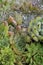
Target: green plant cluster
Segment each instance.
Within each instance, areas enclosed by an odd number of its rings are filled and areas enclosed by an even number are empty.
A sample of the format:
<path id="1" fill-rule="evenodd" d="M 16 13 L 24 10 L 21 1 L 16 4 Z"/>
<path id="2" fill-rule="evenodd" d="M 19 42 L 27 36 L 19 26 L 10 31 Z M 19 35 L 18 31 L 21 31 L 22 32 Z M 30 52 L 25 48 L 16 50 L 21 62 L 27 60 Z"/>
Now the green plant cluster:
<path id="1" fill-rule="evenodd" d="M 23 22 L 22 18 L 23 20 L 21 13 L 20 14 L 16 12 L 15 13 L 14 19 L 13 17 L 9 15 L 8 17 L 9 17 L 6 21 L 2 21 L 2 23 L 0 20 L 0 65 L 43 65 L 43 18 L 41 17 L 37 17 L 29 22 L 29 23 L 28 27 L 22 27 Z M 11 0 L 12 1 L 9 0 L 0 0 L 0 5 L 1 5 L 3 6 L 0 6 L 0 10 L 3 12 L 4 11 L 5 12 L 9 10 L 10 12 L 9 7 L 10 9 L 12 5 L 13 6 L 15 4 L 14 1 L 16 0 Z M 25 11 L 25 13 L 28 12 L 28 7 L 27 6 L 29 5 L 27 3 L 23 3 L 25 4 L 19 7 L 21 8 L 18 7 L 17 9 L 14 7 L 14 12 L 15 10 L 19 9 L 23 12 Z M 37 10 L 39 11 L 39 8 L 38 10 L 37 8 L 36 6 L 36 10 L 32 5 L 30 6 L 29 7 L 32 13 L 34 9 L 34 11 L 38 11 Z M 27 7 L 27 10 L 26 9 L 25 7 Z M 10 1 L 10 3 L 8 2 Z"/>
<path id="2" fill-rule="evenodd" d="M 43 42 L 43 18 L 39 17 L 36 17 L 36 19 L 32 20 L 29 25 L 28 29 L 28 33 L 33 40 L 37 41 L 41 41 L 42 40 Z M 29 31 L 30 31 L 30 32 L 29 33 Z"/>
<path id="3" fill-rule="evenodd" d="M 40 24 L 43 22 L 43 19 L 41 17 L 37 17 L 35 20 L 32 20 L 29 24 L 28 28 L 27 28 L 27 33 L 24 32 L 20 32 L 23 31 L 23 29 L 20 30 L 18 30 L 18 28 L 16 28 L 18 25 L 17 26 L 13 26 L 12 23 L 9 24 L 8 22 L 4 21 L 4 22 L 0 23 L 0 65 L 16 65 L 17 64 L 17 65 L 43 65 L 43 35 L 42 34 L 39 34 L 38 36 L 41 36 L 42 38 L 40 38 L 36 36 L 37 35 L 36 31 L 39 33 L 40 32 L 40 30 L 42 30 L 43 33 L 43 28 L 42 29 L 40 29 L 41 28 Z M 32 35 L 34 34 L 34 36 L 32 37 L 29 34 L 30 33 Z M 14 33 L 13 34 L 11 30 L 13 30 Z M 35 29 L 34 29 L 34 26 L 36 25 Z M 13 29 L 12 28 L 10 28 L 10 26 L 13 27 Z M 37 26 L 38 25 L 38 28 L 36 28 Z M 32 26 L 33 26 L 33 29 Z M 33 30 L 31 31 L 31 30 Z M 33 38 L 33 37 L 35 37 Z M 7 23 L 7 24 L 6 23 Z M 39 23 L 40 23 L 40 24 Z M 15 25 L 15 24 L 14 24 Z M 39 24 L 39 25 L 38 24 Z M 34 26 L 33 26 L 34 25 Z M 10 33 L 9 33 L 10 32 Z M 32 32 L 32 33 L 31 32 Z M 28 33 L 28 34 L 27 34 Z M 35 38 L 36 37 L 36 38 Z M 40 41 L 40 42 L 39 42 Z"/>
<path id="4" fill-rule="evenodd" d="M 0 65 L 15 65 L 13 64 L 15 60 L 15 59 L 13 51 L 7 46 L 8 47 L 4 47 L 6 48 L 0 50 Z"/>

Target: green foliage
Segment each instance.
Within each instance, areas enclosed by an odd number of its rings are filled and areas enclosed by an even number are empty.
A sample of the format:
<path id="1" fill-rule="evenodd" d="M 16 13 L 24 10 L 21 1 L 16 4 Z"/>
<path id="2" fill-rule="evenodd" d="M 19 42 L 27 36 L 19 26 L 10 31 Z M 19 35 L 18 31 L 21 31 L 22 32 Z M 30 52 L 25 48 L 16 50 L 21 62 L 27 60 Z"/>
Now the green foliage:
<path id="1" fill-rule="evenodd" d="M 2 48 L 6 46 L 8 46 L 9 42 L 8 30 L 8 28 L 9 30 L 8 25 L 4 25 L 4 21 L 3 23 L 0 23 L 0 47 Z"/>
<path id="2" fill-rule="evenodd" d="M 25 54 L 26 54 L 26 63 L 28 63 L 30 65 L 43 65 L 43 51 L 42 50 L 43 48 L 40 43 L 36 44 L 35 43 L 31 43 L 29 46 L 27 43 L 26 48 L 27 50 Z"/>
<path id="3" fill-rule="evenodd" d="M 43 18 L 39 17 L 37 17 L 37 18 L 31 21 L 28 28 L 28 32 L 30 36 L 33 40 L 37 41 L 41 40 L 39 41 L 43 41 Z"/>
<path id="4" fill-rule="evenodd" d="M 22 34 L 17 33 L 14 38 L 14 41 L 16 46 L 19 50 L 24 51 L 26 43 L 25 40 L 25 36 L 22 36 Z"/>
<path id="5" fill-rule="evenodd" d="M 13 25 L 11 24 L 8 25 L 8 23 L 7 22 L 2 22 L 2 23 L 0 23 L 0 65 L 14 65 L 14 64 L 17 64 L 17 65 L 24 65 L 24 64 L 29 64 L 29 65 L 43 65 L 43 44 L 40 43 L 43 41 L 43 34 L 42 34 L 43 33 L 43 27 L 42 28 L 40 24 L 43 24 L 43 19 L 41 19 L 40 17 L 37 18 L 33 20 L 29 23 L 28 32 L 26 33 L 25 32 L 23 33 L 23 32 L 19 32 L 19 31 L 17 31 L 16 26 L 13 27 Z M 12 31 L 10 31 L 10 36 L 8 35 L 8 32 L 9 32 L 9 27 L 11 25 L 12 27 L 14 28 L 13 30 L 14 30 L 14 34 L 12 34 Z M 38 33 L 41 31 L 41 34 Z M 33 42 L 32 40 L 36 40 Z M 28 33 L 29 35 L 26 34 Z M 42 37 L 41 39 L 40 37 Z M 41 41 L 39 42 L 39 40 Z M 39 24 L 39 23 L 41 23 Z M 32 28 L 32 27 L 34 27 Z M 32 33 L 30 34 L 30 33 Z M 6 23 L 7 23 L 7 24 Z M 21 31 L 22 31 L 22 30 Z M 37 42 L 36 42 L 37 41 Z"/>
<path id="6" fill-rule="evenodd" d="M 9 38 L 7 37 L 2 38 L 4 39 L 0 39 L 0 48 L 3 48 L 9 46 Z"/>
<path id="7" fill-rule="evenodd" d="M 12 48 L 6 47 L 5 48 L 0 50 L 0 65 L 14 65 L 15 59 L 15 57 L 13 51 L 10 49 Z"/>
<path id="8" fill-rule="evenodd" d="M 0 65 L 43 65 L 43 18 L 41 17 L 36 17 L 33 21 L 32 19 L 29 23 L 29 26 L 26 28 L 22 27 L 21 24 L 22 26 L 23 20 L 22 16 L 26 13 L 28 13 L 26 15 L 29 13 L 33 12 L 37 14 L 38 13 L 40 12 L 39 8 L 37 6 L 33 6 L 32 3 L 25 2 L 21 4 L 23 5 L 18 6 L 20 5 L 18 3 L 14 3 L 17 1 L 15 0 L 0 0 L 0 18 L 2 18 L 1 20 L 3 20 L 3 18 L 2 16 L 5 16 L 3 15 L 4 13 L 7 21 L 8 21 L 7 16 L 9 17 L 10 15 L 9 14 L 11 10 L 11 16 L 12 14 L 11 19 L 12 20 L 8 20 L 10 21 L 8 22 L 4 21 L 5 22 L 0 22 Z M 16 18 L 13 19 L 12 15 L 13 17 L 12 13 L 14 13 L 14 17 Z M 25 28 L 26 30 L 26 32 L 24 32 L 23 33 L 23 29 L 25 31 Z M 12 24 L 15 23 L 16 21 L 17 25 Z M 10 24 L 8 23 L 11 22 L 13 23 Z M 20 25 L 20 29 L 19 27 Z"/>
<path id="9" fill-rule="evenodd" d="M 3 35 L 3 37 L 8 36 L 8 30 L 9 28 L 7 24 L 9 23 L 5 22 L 2 22 L 4 23 L 0 23 L 0 39 Z"/>

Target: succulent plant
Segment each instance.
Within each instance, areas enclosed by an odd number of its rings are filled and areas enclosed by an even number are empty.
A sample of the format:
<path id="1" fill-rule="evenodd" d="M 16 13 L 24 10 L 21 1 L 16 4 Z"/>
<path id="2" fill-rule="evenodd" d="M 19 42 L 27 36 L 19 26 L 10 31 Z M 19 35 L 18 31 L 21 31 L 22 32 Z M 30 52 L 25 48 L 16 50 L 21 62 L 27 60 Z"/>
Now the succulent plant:
<path id="1" fill-rule="evenodd" d="M 43 18 L 41 17 L 35 17 L 39 14 L 42 14 L 43 16 L 42 12 L 43 14 L 43 10 L 40 9 L 40 6 L 38 6 L 38 3 L 33 3 L 34 0 L 32 0 L 32 2 L 25 0 L 27 1 L 23 0 L 24 1 L 22 4 L 22 0 L 4 0 L 0 0 L 0 65 L 43 65 L 43 44 L 40 43 L 43 43 Z M 28 25 L 29 25 L 28 27 L 26 23 L 29 21 L 30 21 Z M 30 18 L 30 19 L 28 18 L 29 16 Z M 24 25 L 25 23 L 26 25 L 27 26 Z M 18 2 L 20 1 L 20 3 Z M 31 21 L 29 20 L 31 19 Z M 34 18 L 36 19 L 33 19 Z M 2 22 L 3 21 L 5 22 Z"/>
<path id="2" fill-rule="evenodd" d="M 42 52 L 43 48 L 43 45 L 42 47 L 40 43 L 35 44 L 37 43 L 32 43 L 29 45 L 28 43 L 26 46 L 27 51 L 25 51 L 26 57 L 26 63 L 28 63 L 30 65 L 43 65 L 43 50 Z"/>
<path id="3" fill-rule="evenodd" d="M 39 41 L 43 41 L 43 18 L 39 17 L 35 17 L 37 18 L 33 20 L 29 23 L 28 32 L 28 33 L 33 40 L 37 41 L 41 40 Z"/>
<path id="4" fill-rule="evenodd" d="M 14 65 L 15 59 L 15 57 L 13 51 L 10 49 L 12 48 L 6 47 L 5 48 L 0 50 L 0 65 Z"/>

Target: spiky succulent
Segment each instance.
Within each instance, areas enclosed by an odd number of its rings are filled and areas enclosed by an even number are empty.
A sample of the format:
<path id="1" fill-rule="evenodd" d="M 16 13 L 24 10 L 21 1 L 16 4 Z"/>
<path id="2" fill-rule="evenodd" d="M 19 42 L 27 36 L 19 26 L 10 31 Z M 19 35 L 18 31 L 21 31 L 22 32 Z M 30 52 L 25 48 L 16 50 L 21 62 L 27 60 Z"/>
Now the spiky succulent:
<path id="1" fill-rule="evenodd" d="M 29 23 L 28 32 L 28 33 L 33 40 L 37 41 L 41 40 L 39 41 L 43 41 L 43 18 L 39 17 L 37 17 L 37 18 L 33 20 Z"/>

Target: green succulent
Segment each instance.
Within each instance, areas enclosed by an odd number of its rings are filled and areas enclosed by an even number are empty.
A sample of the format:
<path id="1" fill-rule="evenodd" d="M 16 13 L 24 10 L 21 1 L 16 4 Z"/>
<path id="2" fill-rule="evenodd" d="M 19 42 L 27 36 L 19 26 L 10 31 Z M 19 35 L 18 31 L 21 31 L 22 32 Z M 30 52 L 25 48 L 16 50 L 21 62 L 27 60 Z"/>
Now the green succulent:
<path id="1" fill-rule="evenodd" d="M 33 20 L 29 23 L 28 32 L 28 33 L 33 40 L 37 41 L 41 40 L 39 41 L 43 41 L 43 18 L 39 17 L 37 17 L 37 18 Z"/>
<path id="2" fill-rule="evenodd" d="M 0 50 L 0 65 L 14 65 L 15 59 L 15 57 L 13 51 L 10 49 L 12 48 L 6 47 L 5 48 Z"/>
<path id="3" fill-rule="evenodd" d="M 34 44 L 36 43 L 32 43 L 29 45 L 28 43 L 26 46 L 26 50 L 28 51 L 25 52 L 26 56 L 26 63 L 28 63 L 30 65 L 43 65 L 43 50 L 42 52 L 43 48 L 40 43 Z"/>

